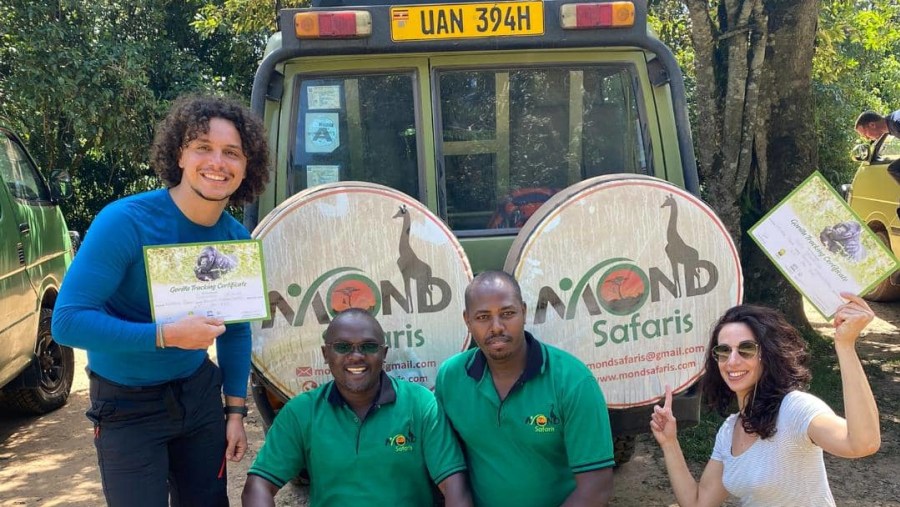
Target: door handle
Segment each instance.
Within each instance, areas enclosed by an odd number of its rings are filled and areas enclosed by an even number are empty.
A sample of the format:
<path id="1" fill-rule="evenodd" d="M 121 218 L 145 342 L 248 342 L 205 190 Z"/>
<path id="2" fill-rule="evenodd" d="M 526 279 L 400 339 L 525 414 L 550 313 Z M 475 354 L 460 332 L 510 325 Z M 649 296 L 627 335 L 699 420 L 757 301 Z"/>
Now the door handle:
<path id="1" fill-rule="evenodd" d="M 30 234 L 30 225 L 27 223 L 20 223 L 18 227 L 21 234 L 26 235 Z"/>

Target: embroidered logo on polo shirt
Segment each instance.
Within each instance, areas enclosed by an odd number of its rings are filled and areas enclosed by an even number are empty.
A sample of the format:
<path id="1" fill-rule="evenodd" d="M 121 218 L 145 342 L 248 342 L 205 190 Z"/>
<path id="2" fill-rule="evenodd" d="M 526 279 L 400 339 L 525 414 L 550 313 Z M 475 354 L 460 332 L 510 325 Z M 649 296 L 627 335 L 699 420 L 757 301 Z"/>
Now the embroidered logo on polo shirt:
<path id="1" fill-rule="evenodd" d="M 412 442 L 413 444 L 415 441 L 415 435 L 410 428 L 407 435 L 399 433 L 386 439 L 385 445 L 393 447 L 395 452 L 408 452 L 413 450 Z"/>
<path id="2" fill-rule="evenodd" d="M 533 426 L 535 432 L 544 433 L 554 432 L 556 428 L 554 427 L 561 422 L 554 410 L 554 406 L 551 405 L 548 415 L 541 413 L 531 416 L 525 418 L 525 423 L 530 426 Z"/>

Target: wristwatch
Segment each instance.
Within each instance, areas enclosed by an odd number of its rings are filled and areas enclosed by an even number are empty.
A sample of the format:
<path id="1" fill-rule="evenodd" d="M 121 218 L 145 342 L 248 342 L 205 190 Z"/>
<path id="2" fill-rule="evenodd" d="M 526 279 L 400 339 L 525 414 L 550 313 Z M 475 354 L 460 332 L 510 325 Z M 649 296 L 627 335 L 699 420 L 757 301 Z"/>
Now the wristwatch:
<path id="1" fill-rule="evenodd" d="M 224 408 L 224 412 L 226 415 L 233 414 L 239 414 L 243 417 L 246 417 L 248 414 L 248 409 L 246 405 L 234 406 L 230 406 L 226 405 Z"/>

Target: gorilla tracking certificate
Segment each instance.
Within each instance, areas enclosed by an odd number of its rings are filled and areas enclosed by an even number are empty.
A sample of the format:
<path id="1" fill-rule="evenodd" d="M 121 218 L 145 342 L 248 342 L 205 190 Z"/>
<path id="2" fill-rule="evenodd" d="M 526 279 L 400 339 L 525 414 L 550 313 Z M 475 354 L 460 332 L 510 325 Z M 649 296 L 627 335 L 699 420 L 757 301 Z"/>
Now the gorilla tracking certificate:
<path id="1" fill-rule="evenodd" d="M 260 240 L 246 240 L 202 243 L 144 246 L 144 256 L 153 320 L 158 323 L 168 323 L 189 315 L 201 315 L 221 319 L 229 323 L 269 319 L 270 312 L 267 296 Z"/>
<path id="2" fill-rule="evenodd" d="M 858 295 L 867 293 L 897 269 L 898 261 L 820 174 L 816 171 L 749 230 L 749 234 L 786 277 L 829 321 L 843 301 L 839 292 L 850 292 Z"/>

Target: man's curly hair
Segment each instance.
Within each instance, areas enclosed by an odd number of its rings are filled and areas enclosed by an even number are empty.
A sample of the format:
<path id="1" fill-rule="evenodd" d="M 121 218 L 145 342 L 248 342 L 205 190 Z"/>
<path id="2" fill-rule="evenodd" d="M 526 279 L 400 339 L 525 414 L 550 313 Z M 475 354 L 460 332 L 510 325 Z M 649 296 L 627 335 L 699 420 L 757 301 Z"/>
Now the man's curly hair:
<path id="1" fill-rule="evenodd" d="M 180 97 L 174 102 L 166 117 L 157 125 L 156 132 L 151 149 L 151 164 L 159 177 L 169 189 L 181 183 L 183 170 L 178 163 L 182 148 L 198 137 L 209 132 L 209 119 L 220 118 L 232 122 L 240 134 L 243 152 L 247 158 L 246 175 L 240 186 L 230 198 L 229 205 L 240 205 L 252 202 L 264 189 L 269 179 L 268 145 L 263 124 L 248 108 L 231 99 L 208 96 L 189 95 Z"/>
<path id="2" fill-rule="evenodd" d="M 741 416 L 742 426 L 748 434 L 757 434 L 765 440 L 775 434 L 778 413 L 784 396 L 793 390 L 806 390 L 811 377 L 807 364 L 808 356 L 805 339 L 779 312 L 766 307 L 751 305 L 739 305 L 728 310 L 717 323 L 711 335 L 705 367 L 706 372 L 701 381 L 700 386 L 707 404 L 721 415 L 726 417 L 737 396 L 728 386 L 719 372 L 718 362 L 711 351 L 718 343 L 719 334 L 723 327 L 732 323 L 742 323 L 748 326 L 759 345 L 759 356 L 761 375 L 754 390 L 750 393 Z"/>

